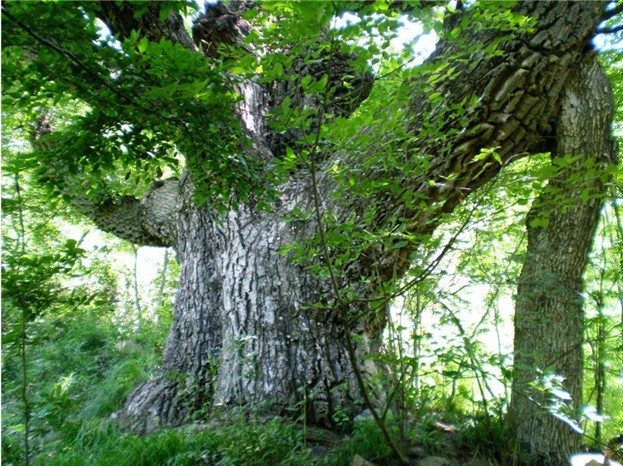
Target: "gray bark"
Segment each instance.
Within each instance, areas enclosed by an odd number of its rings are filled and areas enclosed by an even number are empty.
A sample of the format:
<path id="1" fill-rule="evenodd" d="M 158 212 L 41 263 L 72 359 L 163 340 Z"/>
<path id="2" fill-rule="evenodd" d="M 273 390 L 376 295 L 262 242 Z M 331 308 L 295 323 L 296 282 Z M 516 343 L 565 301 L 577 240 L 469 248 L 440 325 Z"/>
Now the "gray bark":
<path id="1" fill-rule="evenodd" d="M 281 248 L 298 240 L 308 238 L 314 227 L 306 222 L 287 222 L 283 218 L 295 204 L 306 210 L 308 202 L 305 185 L 285 192 L 280 200 L 281 207 L 272 212 L 258 212 L 246 204 L 218 218 L 206 208 L 197 209 L 191 206 L 192 180 L 188 174 L 182 181 L 187 208 L 183 209 L 178 221 L 177 253 L 181 266 L 181 277 L 173 325 L 169 336 L 161 375 L 138 389 L 128 400 L 123 421 L 135 431 L 147 432 L 163 425 L 176 425 L 191 419 L 198 413 L 222 406 L 240 405 L 280 413 L 289 408 L 300 413 L 304 411 L 308 421 L 317 424 L 332 425 L 332 417 L 340 409 L 352 417 L 361 406 L 344 344 L 344 333 L 337 314 L 330 307 L 314 309 L 307 306 L 322 301 L 326 286 L 304 271 L 304 265 L 294 263 L 289 255 L 280 254 Z M 370 335 L 362 335 L 362 346 L 371 351 L 370 343 L 378 343 L 379 335 L 372 341 Z"/>
<path id="2" fill-rule="evenodd" d="M 594 57 L 590 54 L 572 75 L 566 84 L 561 101 L 553 157 L 578 156 L 576 161 L 556 174 L 545 191 L 535 202 L 527 218 L 528 242 L 527 256 L 519 280 L 516 299 L 514 353 L 515 374 L 510 414 L 515 426 L 517 437 L 531 464 L 548 465 L 566 464 L 570 452 L 579 451 L 581 437 L 569 425 L 547 411 L 552 407 L 553 395 L 530 388 L 529 382 L 538 381 L 537 370 L 558 374 L 565 378 L 562 386 L 572 397 L 560 414 L 578 420 L 582 401 L 582 382 L 584 323 L 582 299 L 582 278 L 605 193 L 605 168 L 616 161 L 611 129 L 614 107 L 609 81 Z M 535 226 L 532 222 L 539 219 L 547 220 L 547 225 Z"/>
<path id="3" fill-rule="evenodd" d="M 140 200 L 129 196 L 111 197 L 107 200 L 95 202 L 86 196 L 78 189 L 67 188 L 65 191 L 71 196 L 72 204 L 76 210 L 89 218 L 101 229 L 133 243 L 150 246 L 169 246 L 173 244 L 176 233 L 175 217 L 180 207 L 179 188 L 179 182 L 175 179 L 168 179 L 155 182 Z"/>
<path id="4" fill-rule="evenodd" d="M 431 63 L 453 56 L 448 66 L 456 68 L 454 75 L 440 77 L 440 83 L 431 88 L 419 82 L 413 84 L 413 98 L 409 105 L 411 117 L 410 132 L 415 138 L 404 153 L 413 169 L 381 172 L 361 172 L 360 176 L 367 179 L 382 178 L 395 185 L 405 187 L 396 195 L 382 192 L 367 199 L 357 199 L 358 203 L 376 202 L 383 206 L 374 221 L 386 229 L 392 218 L 408 218 L 402 226 L 409 233 L 431 233 L 444 215 L 449 213 L 470 193 L 491 179 L 504 165 L 526 155 L 551 150 L 555 122 L 560 106 L 559 99 L 568 77 L 589 50 L 589 43 L 604 7 L 604 3 L 560 2 L 528 2 L 519 4 L 518 13 L 530 17 L 535 21 L 533 30 L 519 34 L 495 47 L 500 55 L 493 58 L 481 50 L 496 40 L 501 31 L 482 29 L 482 25 L 471 24 L 475 31 L 468 30 L 456 41 L 440 43 Z M 379 275 L 386 280 L 394 280 L 402 275 L 408 266 L 414 246 L 387 251 L 375 258 L 373 266 L 379 268 Z M 495 147 L 502 161 L 502 166 L 476 157 L 482 150 Z M 443 105 L 431 104 L 427 93 L 440 92 L 444 99 Z M 453 108 L 465 109 L 465 114 L 454 113 Z M 435 122 L 433 134 L 429 134 L 431 122 Z M 362 162 L 351 160 L 354 169 Z M 411 202 L 417 198 L 427 205 Z M 424 76 L 423 83 L 432 76 Z"/>

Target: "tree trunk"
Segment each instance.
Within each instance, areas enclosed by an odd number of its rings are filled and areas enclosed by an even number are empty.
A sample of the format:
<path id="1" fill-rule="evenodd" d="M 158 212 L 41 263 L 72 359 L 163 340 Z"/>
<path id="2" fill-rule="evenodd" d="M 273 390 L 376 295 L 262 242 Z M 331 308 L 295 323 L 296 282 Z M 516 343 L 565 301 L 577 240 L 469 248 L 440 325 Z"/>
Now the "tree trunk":
<path id="1" fill-rule="evenodd" d="M 552 156 L 554 161 L 568 155 L 578 157 L 573 162 L 560 168 L 532 207 L 527 218 L 528 242 L 527 256 L 519 279 L 515 315 L 515 374 L 510 412 L 522 449 L 530 455 L 528 461 L 537 465 L 566 464 L 569 453 L 579 450 L 581 437 L 570 426 L 578 416 L 582 401 L 583 333 L 582 279 L 605 191 L 605 168 L 615 161 L 614 144 L 610 134 L 613 114 L 613 96 L 607 78 L 593 55 L 589 55 L 568 81 L 561 102 L 561 110 L 556 129 L 556 144 Z M 560 392 L 552 392 L 547 377 L 555 374 L 563 377 L 562 387 L 571 397 L 570 401 L 557 397 Z M 530 386 L 531 381 L 547 390 L 541 391 Z"/>
<path id="2" fill-rule="evenodd" d="M 181 267 L 179 294 L 160 376 L 138 388 L 127 402 L 121 419 L 135 431 L 144 432 L 202 417 L 218 406 L 253 406 L 275 412 L 305 412 L 307 421 L 331 426 L 336 416 L 356 414 L 362 406 L 346 349 L 346 337 L 327 279 L 318 278 L 290 255 L 278 253 L 282 247 L 314 238 L 320 230 L 312 220 L 288 222 L 295 207 L 302 212 L 313 212 L 314 182 L 305 168 L 280 188 L 280 197 L 270 213 L 261 212 L 248 202 L 221 216 L 193 202 L 193 178 L 187 173 L 180 182 L 175 242 Z M 343 192 L 337 201 L 334 191 L 345 189 L 325 174 L 337 157 L 357 168 L 363 161 L 332 153 L 319 169 L 318 192 L 322 206 L 339 221 L 376 203 L 382 205 L 369 228 L 388 229 L 398 217 L 403 233 L 427 234 L 469 193 L 493 177 L 501 167 L 477 156 L 483 148 L 497 147 L 503 164 L 544 145 L 567 76 L 586 51 L 586 43 L 599 20 L 602 4 L 577 4 L 523 3 L 520 12 L 536 19 L 535 30 L 499 45 L 503 58 L 481 56 L 464 61 L 463 41 L 440 43 L 437 60 L 456 53 L 456 75 L 425 91 L 443 94 L 447 107 L 440 107 L 418 93 L 418 83 L 413 84 L 414 98 L 408 106 L 410 132 L 416 137 L 406 153 L 435 155 L 424 172 L 416 155 L 410 159 L 411 169 L 401 173 L 362 172 L 360 176 L 384 178 L 407 188 L 398 194 Z M 387 244 L 373 247 L 351 264 L 339 285 L 357 288 L 357 299 L 376 295 L 381 281 L 397 281 L 406 270 L 416 243 L 399 249 Z M 284 96 L 277 90 L 250 84 L 240 90 L 239 118 L 251 139 L 258 160 L 280 155 L 284 141 L 273 135 L 263 119 L 268 101 L 277 106 Z M 356 327 L 356 353 L 362 356 L 378 349 L 383 318 L 372 325 L 361 321 Z M 468 43 L 492 44 L 497 33 L 489 31 L 472 34 L 468 28 L 462 32 Z M 439 131 L 452 136 L 440 139 L 423 131 L 428 121 L 441 120 Z M 360 364 L 368 374 L 375 372 L 372 362 L 361 357 Z M 449 109 L 468 106 L 464 117 L 458 117 Z M 295 145 L 298 133 L 287 134 L 287 145 Z M 287 92 L 295 97 L 300 90 L 293 88 Z M 311 262 L 325 260 L 320 253 Z M 468 86 L 462 76 L 472 76 Z M 302 107 L 311 102 L 300 97 Z M 422 199 L 416 205 L 407 199 Z M 573 31 L 565 25 L 575 23 Z M 343 77 L 329 76 L 339 82 Z"/>
<path id="3" fill-rule="evenodd" d="M 269 212 L 259 212 L 251 206 L 244 204 L 222 216 L 216 216 L 207 208 L 194 208 L 192 202 L 192 178 L 187 174 L 181 181 L 181 190 L 187 204 L 179 216 L 177 248 L 178 259 L 181 265 L 179 291 L 161 375 L 137 389 L 127 402 L 124 420 L 134 431 L 148 432 L 160 426 L 178 425 L 194 418 L 200 418 L 219 406 L 243 406 L 275 413 L 304 414 L 308 422 L 330 426 L 340 411 L 351 417 L 361 409 L 361 401 L 353 377 L 344 341 L 345 336 L 339 317 L 331 307 L 315 308 L 309 305 L 325 301 L 326 287 L 280 250 L 285 246 L 309 237 L 314 228 L 306 222 L 284 221 L 287 205 L 306 205 L 307 190 L 303 187 L 282 196 L 278 202 L 285 207 Z M 374 338 L 361 334 L 360 353 L 377 350 L 378 332 Z"/>

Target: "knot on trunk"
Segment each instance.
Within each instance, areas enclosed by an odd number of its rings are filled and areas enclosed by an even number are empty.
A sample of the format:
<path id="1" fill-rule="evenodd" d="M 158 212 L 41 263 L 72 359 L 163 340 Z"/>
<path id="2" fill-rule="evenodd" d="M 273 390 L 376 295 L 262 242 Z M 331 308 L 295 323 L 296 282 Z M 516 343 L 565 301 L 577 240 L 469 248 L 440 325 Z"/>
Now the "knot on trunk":
<path id="1" fill-rule="evenodd" d="M 315 133 L 322 122 L 318 115 L 332 115 L 336 117 L 348 117 L 367 99 L 373 88 L 374 76 L 370 69 L 362 68 L 356 63 L 358 54 L 323 50 L 318 54 L 315 50 L 304 56 L 296 56 L 289 72 L 291 79 L 281 79 L 273 83 L 270 92 L 274 108 L 278 107 L 285 101 L 286 97 L 290 99 L 291 107 L 303 110 L 313 110 L 310 122 L 291 126 L 284 131 L 270 133 L 267 137 L 270 148 L 276 156 L 283 156 L 288 146 L 293 147 L 307 136 Z M 326 87 L 330 89 L 330 99 L 321 92 L 309 92 L 310 85 L 322 80 L 326 76 L 327 82 Z"/>
<path id="2" fill-rule="evenodd" d="M 195 22 L 192 28 L 192 34 L 195 44 L 200 47 L 206 57 L 213 58 L 217 58 L 220 53 L 221 47 L 234 45 L 243 42 L 243 37 L 249 34 L 251 27 L 250 23 L 242 18 L 237 14 L 231 11 L 222 3 L 212 4 L 206 5 L 206 12 L 199 17 Z"/>

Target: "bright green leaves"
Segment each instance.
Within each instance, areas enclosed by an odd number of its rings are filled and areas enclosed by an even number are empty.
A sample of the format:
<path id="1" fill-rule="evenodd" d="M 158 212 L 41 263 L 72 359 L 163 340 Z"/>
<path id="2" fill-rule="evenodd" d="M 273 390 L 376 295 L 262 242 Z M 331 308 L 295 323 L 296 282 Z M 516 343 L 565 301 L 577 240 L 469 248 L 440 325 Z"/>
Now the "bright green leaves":
<path id="1" fill-rule="evenodd" d="M 164 79 L 169 82 L 192 83 L 200 77 L 213 85 L 224 85 L 221 70 L 211 65 L 201 54 L 165 39 L 155 42 L 149 40 L 137 31 L 133 31 L 131 35 L 123 43 L 123 50 L 137 67 L 148 76 Z"/>
<path id="2" fill-rule="evenodd" d="M 68 240 L 63 244 L 58 245 L 56 250 L 45 253 L 40 251 L 29 251 L 24 255 L 6 251 L 10 254 L 5 255 L 6 262 L 3 266 L 3 306 L 24 308 L 30 321 L 42 313 L 48 311 L 52 305 L 59 301 L 58 279 L 62 276 L 68 276 L 76 266 L 86 252 L 76 244 L 76 240 Z M 4 343 L 11 343 L 5 339 Z"/>
<path id="3" fill-rule="evenodd" d="M 510 0 L 508 1 L 482 2 L 477 2 L 471 5 L 469 9 L 463 12 L 448 12 L 449 15 L 453 16 L 452 21 L 456 26 L 446 31 L 442 38 L 451 41 L 457 41 L 461 39 L 468 30 L 471 34 L 475 31 L 488 32 L 496 31 L 495 37 L 495 41 L 487 44 L 493 47 L 485 52 L 487 53 L 496 51 L 494 46 L 510 38 L 502 33 L 507 32 L 513 35 L 532 32 L 535 21 L 535 18 L 531 18 L 517 13 L 513 7 L 517 4 L 516 0 Z M 488 39 L 493 39 L 493 36 L 487 33 Z"/>
<path id="4" fill-rule="evenodd" d="M 473 178 L 477 179 L 484 173 L 491 168 L 493 164 L 501 166 L 503 162 L 498 152 L 497 153 L 498 148 L 482 148 L 479 153 L 475 155 L 472 159 L 470 163 L 475 164 L 479 167 L 478 171 Z"/>
<path id="5" fill-rule="evenodd" d="M 262 16 L 266 21 L 270 21 L 270 17 L 274 15 L 285 17 L 295 22 L 287 21 L 298 34 L 303 37 L 316 36 L 322 29 L 328 25 L 335 12 L 334 5 L 329 2 L 319 2 L 299 1 L 295 2 L 287 1 L 271 1 L 262 4 L 262 9 L 264 13 Z"/>
<path id="6" fill-rule="evenodd" d="M 485 148 L 487 149 L 482 149 L 479 154 L 478 154 L 473 158 L 473 162 L 476 162 L 486 160 L 490 158 L 491 158 L 501 165 L 502 161 L 500 157 L 495 148 Z"/>
<path id="7" fill-rule="evenodd" d="M 72 115 L 64 110 L 66 120 L 57 118 L 50 122 L 57 128 L 53 137 L 54 147 L 34 155 L 45 168 L 60 167 L 60 173 L 47 179 L 54 181 L 55 189 L 69 176 L 78 176 L 78 184 L 83 184 L 87 192 L 96 196 L 98 192 L 135 193 L 159 175 L 171 175 L 179 171 L 182 159 L 193 160 L 189 165 L 197 168 L 196 178 L 226 179 L 223 183 L 199 184 L 212 187 L 208 192 L 197 191 L 200 202 L 225 202 L 236 192 L 245 200 L 249 190 L 264 191 L 257 167 L 242 155 L 247 144 L 233 109 L 238 98 L 221 64 L 208 61 L 201 54 L 164 39 L 154 43 L 135 30 L 120 44 L 107 39 L 100 40 L 94 18 L 77 4 L 61 9 L 56 4 L 20 3 L 7 6 L 21 22 L 36 31 L 37 39 L 15 22 L 3 32 L 3 41 L 11 46 L 3 48 L 3 63 L 7 70 L 3 78 L 7 78 L 5 107 L 15 111 L 19 108 L 27 109 L 35 120 L 40 110 L 56 105 L 64 108 L 68 101 L 81 109 Z M 160 14 L 164 16 L 171 10 L 178 10 L 185 2 L 176 5 L 161 4 Z M 64 17 L 67 21 L 64 29 L 50 23 Z M 134 13 L 140 17 L 143 13 L 139 7 Z"/>
<path id="8" fill-rule="evenodd" d="M 144 54 L 146 53 L 148 48 L 149 48 L 149 41 L 146 37 L 142 37 L 138 43 L 137 48 L 139 52 L 139 53 Z M 137 32 L 136 37 L 138 37 L 138 33 Z"/>

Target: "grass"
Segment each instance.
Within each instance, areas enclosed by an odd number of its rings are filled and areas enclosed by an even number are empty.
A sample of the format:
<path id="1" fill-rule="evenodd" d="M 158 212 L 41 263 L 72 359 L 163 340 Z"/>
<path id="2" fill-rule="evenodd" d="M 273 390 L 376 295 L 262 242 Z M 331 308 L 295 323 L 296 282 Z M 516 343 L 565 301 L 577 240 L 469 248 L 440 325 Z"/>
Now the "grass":
<path id="1" fill-rule="evenodd" d="M 217 466 L 238 465 L 301 465 L 348 465 L 358 442 L 367 437 L 363 432 L 333 454 L 323 457 L 314 457 L 303 443 L 303 426 L 277 419 L 262 421 L 239 417 L 230 419 L 223 426 L 211 427 L 188 426 L 174 429 L 167 429 L 151 435 L 140 436 L 120 431 L 112 421 L 102 421 L 82 424 L 72 440 L 65 438 L 49 444 L 36 457 L 32 464 L 43 466 L 65 465 L 80 466 L 142 466 L 165 465 L 213 465 Z M 372 450 L 374 442 L 370 440 L 368 452 Z"/>
<path id="2" fill-rule="evenodd" d="M 148 436 L 139 436 L 120 430 L 110 415 L 119 410 L 130 392 L 154 373 L 158 364 L 166 334 L 166 323 L 159 327 L 144 325 L 140 333 L 126 329 L 109 316 L 89 310 L 54 316 L 43 316 L 29 325 L 29 395 L 31 406 L 31 464 L 38 466 L 80 466 L 251 465 L 318 465 L 333 466 L 350 465 L 355 454 L 379 465 L 392 465 L 391 453 L 380 431 L 371 420 L 358 423 L 348 440 L 321 455 L 314 454 L 305 440 L 304 426 L 276 418 L 268 419 L 251 416 L 242 412 L 225 415 L 217 422 L 164 430 Z M 406 447 L 417 445 L 430 454 L 466 458 L 475 455 L 509 465 L 508 438 L 502 418 L 484 418 L 467 414 L 465 409 L 454 410 L 428 410 L 415 422 L 410 422 L 403 442 Z M 24 465 L 23 438 L 23 409 L 20 396 L 22 385 L 19 351 L 9 345 L 3 345 L 2 462 L 4 466 Z M 436 421 L 449 422 L 458 428 L 450 435 L 435 428 Z"/>
<path id="3" fill-rule="evenodd" d="M 67 465 L 75 466 L 246 465 L 348 465 L 355 449 L 347 445 L 328 456 L 314 457 L 306 446 L 303 426 L 278 419 L 255 419 L 240 415 L 226 416 L 226 421 L 209 427 L 193 425 L 180 428 L 163 430 L 152 435 L 140 436 L 121 431 L 110 416 L 121 408 L 127 395 L 155 371 L 165 334 L 162 328 L 144 328 L 139 336 L 114 324 L 105 316 L 77 312 L 70 316 L 42 318 L 30 325 L 31 339 L 29 343 L 29 395 L 31 407 L 31 464 L 40 466 Z M 23 409 L 20 399 L 21 382 L 19 353 L 8 345 L 3 350 L 3 369 L 2 465 L 15 466 L 24 464 L 23 437 Z M 383 444 L 378 435 L 365 431 L 356 439 L 363 444 L 369 439 L 368 451 Z"/>

